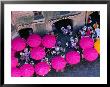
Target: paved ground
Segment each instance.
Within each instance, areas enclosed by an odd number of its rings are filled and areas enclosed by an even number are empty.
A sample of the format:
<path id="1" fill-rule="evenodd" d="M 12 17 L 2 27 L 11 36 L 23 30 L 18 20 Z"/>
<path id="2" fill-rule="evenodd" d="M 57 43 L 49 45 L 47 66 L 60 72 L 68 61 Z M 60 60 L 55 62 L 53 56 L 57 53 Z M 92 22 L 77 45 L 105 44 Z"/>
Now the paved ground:
<path id="1" fill-rule="evenodd" d="M 89 63 L 85 61 L 83 61 L 77 65 L 73 66 L 75 67 L 67 66 L 64 71 L 65 72 L 56 72 L 53 70 L 51 70 L 47 76 L 50 77 L 99 77 L 100 75 L 100 59 L 97 59 L 95 62 L 91 63 Z"/>

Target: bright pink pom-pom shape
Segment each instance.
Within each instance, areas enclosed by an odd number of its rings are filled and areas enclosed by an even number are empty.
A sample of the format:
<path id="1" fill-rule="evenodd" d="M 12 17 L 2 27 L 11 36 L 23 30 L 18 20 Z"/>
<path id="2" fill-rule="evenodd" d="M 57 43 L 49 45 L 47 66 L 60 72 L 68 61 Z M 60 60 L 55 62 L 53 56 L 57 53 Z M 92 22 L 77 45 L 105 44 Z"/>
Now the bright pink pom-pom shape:
<path id="1" fill-rule="evenodd" d="M 17 66 L 18 64 L 18 59 L 14 57 L 12 57 L 11 60 L 11 66 L 12 68 Z"/>
<path id="2" fill-rule="evenodd" d="M 23 50 L 26 46 L 25 40 L 19 37 L 15 38 L 12 40 L 12 49 L 18 51 L 19 51 Z"/>
<path id="3" fill-rule="evenodd" d="M 45 35 L 42 40 L 42 42 L 43 46 L 47 48 L 51 48 L 55 46 L 56 42 L 56 37 L 53 35 Z"/>
<path id="4" fill-rule="evenodd" d="M 11 68 L 11 76 L 14 77 L 21 77 L 21 73 L 20 69 L 16 68 Z"/>
<path id="5" fill-rule="evenodd" d="M 80 47 L 83 49 L 92 48 L 94 46 L 94 42 L 92 38 L 88 37 L 82 37 L 79 42 Z"/>
<path id="6" fill-rule="evenodd" d="M 41 47 L 37 47 L 39 48 L 33 48 L 30 53 L 30 55 L 33 59 L 38 60 L 39 60 L 45 57 L 46 53 L 45 54 L 45 49 Z"/>
<path id="7" fill-rule="evenodd" d="M 65 59 L 60 56 L 57 56 L 53 58 L 52 59 L 51 63 L 53 68 L 57 71 L 63 70 L 65 68 L 66 64 L 66 63 Z"/>
<path id="8" fill-rule="evenodd" d="M 86 60 L 91 62 L 96 60 L 98 57 L 98 52 L 95 50 L 97 49 L 91 48 L 87 49 L 85 49 L 83 53 L 84 57 Z"/>
<path id="9" fill-rule="evenodd" d="M 41 62 L 35 65 L 35 71 L 37 75 L 43 76 L 47 74 L 50 70 L 50 67 L 48 63 L 44 62 Z"/>
<path id="10" fill-rule="evenodd" d="M 67 53 L 66 56 L 66 60 L 69 64 L 73 65 L 71 64 L 76 64 L 80 62 L 80 54 L 78 52 L 74 51 L 71 51 Z"/>
<path id="11" fill-rule="evenodd" d="M 41 43 L 41 37 L 37 34 L 33 34 L 29 36 L 27 40 L 27 44 L 31 47 L 38 47 Z"/>
<path id="12" fill-rule="evenodd" d="M 20 67 L 21 73 L 22 71 L 22 76 L 25 77 L 29 77 L 33 75 L 34 73 L 34 67 L 30 64 L 24 64 L 24 65 Z"/>

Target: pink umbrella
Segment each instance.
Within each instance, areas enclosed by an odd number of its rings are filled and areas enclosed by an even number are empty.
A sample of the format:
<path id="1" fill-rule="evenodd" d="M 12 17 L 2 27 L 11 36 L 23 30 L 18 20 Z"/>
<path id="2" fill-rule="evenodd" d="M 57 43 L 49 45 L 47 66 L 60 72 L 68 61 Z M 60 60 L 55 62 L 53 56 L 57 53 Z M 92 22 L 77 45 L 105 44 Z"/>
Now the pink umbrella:
<path id="1" fill-rule="evenodd" d="M 66 65 L 66 63 L 65 59 L 60 56 L 57 56 L 53 58 L 52 59 L 51 63 L 53 68 L 57 71 L 60 71 L 64 69 Z"/>
<path id="2" fill-rule="evenodd" d="M 33 48 L 30 53 L 30 55 L 33 59 L 38 60 L 39 60 L 45 57 L 46 53 L 45 54 L 45 49 L 41 47 L 37 47 L 39 48 Z"/>
<path id="3" fill-rule="evenodd" d="M 25 40 L 19 37 L 15 38 L 12 40 L 12 49 L 18 51 L 19 51 L 23 50 L 26 46 Z"/>
<path id="4" fill-rule="evenodd" d="M 16 51 L 12 49 L 11 50 L 11 57 L 15 57 Z"/>
<path id="5" fill-rule="evenodd" d="M 17 66 L 18 64 L 18 59 L 14 57 L 12 57 L 11 60 L 11 66 L 12 68 Z"/>
<path id="6" fill-rule="evenodd" d="M 50 67 L 48 63 L 44 62 L 41 62 L 35 65 L 35 70 L 36 74 L 43 76 L 47 74 L 50 70 Z"/>
<path id="7" fill-rule="evenodd" d="M 87 49 L 85 49 L 83 53 L 83 55 L 86 60 L 91 62 L 97 59 L 98 57 L 98 52 L 95 50 L 97 49 L 91 48 Z"/>
<path id="8" fill-rule="evenodd" d="M 24 64 L 24 65 L 20 67 L 21 73 L 22 71 L 22 76 L 27 77 L 29 77 L 33 75 L 34 73 L 34 67 L 30 64 Z"/>
<path id="9" fill-rule="evenodd" d="M 67 53 L 66 56 L 66 60 L 69 64 L 73 65 L 71 64 L 76 64 L 80 62 L 80 54 L 78 52 L 74 51 L 71 51 Z"/>
<path id="10" fill-rule="evenodd" d="M 94 45 L 94 40 L 92 38 L 88 37 L 82 37 L 79 42 L 79 44 L 82 49 L 92 48 Z"/>
<path id="11" fill-rule="evenodd" d="M 41 43 L 41 37 L 40 36 L 36 34 L 33 34 L 29 36 L 27 40 L 27 44 L 31 47 L 38 47 Z"/>
<path id="12" fill-rule="evenodd" d="M 47 48 L 51 48 L 55 46 L 56 42 L 56 37 L 53 35 L 45 35 L 42 40 L 42 42 L 43 46 Z"/>
<path id="13" fill-rule="evenodd" d="M 11 71 L 11 76 L 14 77 L 21 77 L 21 72 L 19 68 L 12 68 Z"/>

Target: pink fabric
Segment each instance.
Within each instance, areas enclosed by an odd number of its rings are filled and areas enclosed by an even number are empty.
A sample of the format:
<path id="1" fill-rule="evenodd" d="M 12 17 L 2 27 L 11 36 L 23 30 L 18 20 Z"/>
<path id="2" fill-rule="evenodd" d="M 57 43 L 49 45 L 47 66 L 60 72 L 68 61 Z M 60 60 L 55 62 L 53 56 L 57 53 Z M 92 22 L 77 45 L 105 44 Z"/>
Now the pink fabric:
<path id="1" fill-rule="evenodd" d="M 83 49 L 92 48 L 94 46 L 94 42 L 92 38 L 88 37 L 82 37 L 79 42 L 80 47 Z"/>
<path id="2" fill-rule="evenodd" d="M 12 49 L 18 51 L 20 51 L 24 49 L 26 45 L 25 40 L 19 37 L 15 38 L 12 40 Z"/>
<path id="3" fill-rule="evenodd" d="M 57 71 L 62 70 L 65 68 L 66 64 L 66 63 L 65 59 L 60 56 L 57 56 L 53 58 L 52 59 L 51 63 L 53 68 Z"/>
<path id="4" fill-rule="evenodd" d="M 27 44 L 31 47 L 38 47 L 41 43 L 41 37 L 37 34 L 33 34 L 29 36 L 27 40 Z"/>
<path id="5" fill-rule="evenodd" d="M 24 64 L 24 65 L 20 67 L 21 73 L 22 71 L 22 76 L 27 77 L 29 77 L 33 75 L 34 73 L 34 67 L 30 64 Z"/>
<path id="6" fill-rule="evenodd" d="M 17 66 L 18 64 L 18 59 L 14 57 L 12 57 L 11 60 L 11 66 L 12 68 Z"/>
<path id="7" fill-rule="evenodd" d="M 66 56 L 66 61 L 70 64 L 76 64 L 80 62 L 80 54 L 78 52 L 74 51 L 71 51 L 67 53 Z"/>
<path id="8" fill-rule="evenodd" d="M 20 69 L 16 68 L 11 68 L 11 76 L 14 77 L 21 77 L 21 73 Z"/>
<path id="9" fill-rule="evenodd" d="M 98 52 L 95 50 L 97 49 L 91 48 L 87 49 L 85 49 L 83 53 L 84 57 L 86 60 L 91 62 L 97 59 L 98 57 Z"/>
<path id="10" fill-rule="evenodd" d="M 44 62 L 41 62 L 35 65 L 35 70 L 36 74 L 43 76 L 47 74 L 48 74 L 49 70 L 50 72 L 50 67 L 48 63 Z"/>
<path id="11" fill-rule="evenodd" d="M 41 47 L 37 47 L 39 48 L 33 48 L 30 53 L 30 55 L 33 59 L 38 60 L 39 60 L 45 57 L 46 53 L 45 54 L 45 49 Z"/>
<path id="12" fill-rule="evenodd" d="M 47 48 L 51 48 L 55 46 L 56 42 L 56 37 L 53 35 L 45 35 L 42 40 L 42 42 L 43 46 Z"/>

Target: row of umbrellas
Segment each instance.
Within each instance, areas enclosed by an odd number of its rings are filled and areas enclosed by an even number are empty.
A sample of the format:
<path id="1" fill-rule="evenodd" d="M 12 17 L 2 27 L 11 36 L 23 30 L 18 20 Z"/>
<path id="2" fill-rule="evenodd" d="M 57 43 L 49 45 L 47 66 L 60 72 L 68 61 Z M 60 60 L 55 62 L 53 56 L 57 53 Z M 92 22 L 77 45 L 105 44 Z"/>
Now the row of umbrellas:
<path id="1" fill-rule="evenodd" d="M 80 63 L 81 58 L 80 53 L 79 51 L 70 51 L 65 54 L 66 55 L 65 58 L 60 55 L 57 55 L 52 58 L 51 61 L 48 62 L 44 61 L 38 63 L 33 65 L 28 63 L 23 64 L 21 67 L 17 67 L 18 65 L 18 57 L 17 59 L 15 55 L 16 53 L 16 52 L 24 50 L 27 47 L 25 46 L 29 46 L 30 48 L 30 50 L 28 51 L 25 50 L 25 60 L 27 60 L 27 61 L 31 58 L 35 60 L 42 60 L 46 55 L 45 49 L 47 48 L 51 49 L 55 47 L 56 41 L 57 39 L 55 35 L 52 35 L 48 34 L 41 38 L 40 35 L 36 34 L 31 34 L 27 39 L 27 40 L 24 39 L 20 37 L 16 37 L 16 38 L 12 40 L 11 62 L 12 72 L 12 76 L 27 76 L 25 77 L 29 76 L 33 76 L 34 72 L 36 75 L 45 76 L 52 68 L 55 69 L 57 71 L 61 71 L 65 68 L 67 64 L 74 65 Z M 98 39 L 95 43 L 93 39 L 87 36 L 85 36 L 83 37 L 79 40 L 79 45 L 83 50 L 83 58 L 90 62 L 91 62 L 95 61 L 98 57 L 99 53 L 98 49 L 97 49 L 99 45 L 96 44 L 100 41 Z"/>

